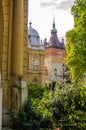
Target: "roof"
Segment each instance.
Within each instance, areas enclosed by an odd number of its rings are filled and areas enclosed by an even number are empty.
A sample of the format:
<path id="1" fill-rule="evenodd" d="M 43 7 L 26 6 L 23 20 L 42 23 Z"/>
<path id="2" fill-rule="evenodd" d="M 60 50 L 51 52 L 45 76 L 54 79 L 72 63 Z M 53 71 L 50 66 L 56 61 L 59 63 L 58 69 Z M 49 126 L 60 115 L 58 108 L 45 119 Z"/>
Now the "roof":
<path id="1" fill-rule="evenodd" d="M 40 47 L 41 45 L 40 37 L 38 32 L 33 28 L 32 28 L 31 24 L 32 24 L 30 21 L 30 25 L 28 31 L 28 45 L 30 46 L 34 46 L 38 47 L 36 46 Z"/>
<path id="2" fill-rule="evenodd" d="M 53 19 L 53 26 L 51 31 L 51 35 L 49 41 L 47 42 L 48 41 L 44 41 L 44 44 L 45 48 L 52 48 L 50 47 L 54 48 L 65 49 L 64 41 L 63 38 L 61 42 L 60 42 L 57 35 L 57 29 L 55 27 L 55 21 Z"/>
<path id="3" fill-rule="evenodd" d="M 28 35 L 31 36 L 39 37 L 39 35 L 37 31 L 33 28 L 30 26 L 28 30 Z"/>

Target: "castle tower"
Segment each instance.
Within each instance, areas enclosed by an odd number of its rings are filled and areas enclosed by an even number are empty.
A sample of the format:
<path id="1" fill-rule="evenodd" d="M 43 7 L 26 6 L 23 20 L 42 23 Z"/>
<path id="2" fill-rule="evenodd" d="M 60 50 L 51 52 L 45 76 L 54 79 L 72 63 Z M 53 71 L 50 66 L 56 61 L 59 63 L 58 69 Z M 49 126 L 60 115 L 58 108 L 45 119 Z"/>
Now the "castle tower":
<path id="1" fill-rule="evenodd" d="M 2 126 L 8 128 L 6 127 L 10 126 L 10 113 L 13 112 L 17 111 L 20 105 L 24 100 L 27 96 L 27 89 L 26 91 L 27 86 L 26 82 L 27 76 L 27 30 L 28 6 L 28 0 L 0 0 L 0 130 L 4 129 L 2 127 Z M 24 93 L 25 91 L 25 95 Z M 7 129 L 9 130 L 9 128 Z"/>
<path id="2" fill-rule="evenodd" d="M 28 66 L 27 70 L 28 74 L 28 82 L 35 82 L 39 84 L 44 85 L 45 81 L 44 70 L 44 48 L 40 40 L 40 37 L 37 31 L 33 28 L 32 28 L 31 24 L 32 24 L 30 21 L 30 26 L 28 32 Z"/>
<path id="3" fill-rule="evenodd" d="M 56 26 L 55 28 L 55 19 L 53 19 L 53 26 L 52 26 L 50 39 L 47 43 L 46 39 L 44 42 L 45 50 L 45 62 L 44 60 L 45 68 L 46 78 L 46 82 L 52 82 L 53 80 L 57 80 L 61 82 L 63 81 L 63 70 L 62 65 L 65 64 L 65 60 L 64 60 L 66 55 L 65 50 L 64 40 L 63 40 L 60 42 L 58 38 Z"/>

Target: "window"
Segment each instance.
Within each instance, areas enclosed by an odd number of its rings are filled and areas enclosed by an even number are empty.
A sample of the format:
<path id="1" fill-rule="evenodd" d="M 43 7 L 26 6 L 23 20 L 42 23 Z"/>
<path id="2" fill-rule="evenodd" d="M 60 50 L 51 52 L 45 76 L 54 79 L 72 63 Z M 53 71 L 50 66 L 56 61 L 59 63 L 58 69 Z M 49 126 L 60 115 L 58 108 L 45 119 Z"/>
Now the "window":
<path id="1" fill-rule="evenodd" d="M 34 70 L 38 70 L 39 68 L 39 60 L 37 56 L 36 55 L 32 57 L 32 69 Z"/>
<path id="2" fill-rule="evenodd" d="M 62 52 L 60 50 L 58 53 L 58 57 L 61 58 L 62 58 Z"/>

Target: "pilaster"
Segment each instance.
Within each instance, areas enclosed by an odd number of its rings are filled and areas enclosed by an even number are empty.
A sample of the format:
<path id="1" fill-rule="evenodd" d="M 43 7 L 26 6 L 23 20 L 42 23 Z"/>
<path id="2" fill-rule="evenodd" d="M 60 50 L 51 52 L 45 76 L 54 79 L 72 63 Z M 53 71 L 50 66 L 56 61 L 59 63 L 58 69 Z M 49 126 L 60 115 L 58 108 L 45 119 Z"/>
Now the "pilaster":
<path id="1" fill-rule="evenodd" d="M 23 12 L 24 14 L 23 9 L 24 4 L 23 6 L 24 3 L 23 2 L 25 1 L 21 0 L 15 0 L 14 7 L 15 8 L 14 11 L 14 29 L 13 44 L 13 74 L 18 75 L 22 75 L 23 73 L 23 14 L 24 16 Z"/>

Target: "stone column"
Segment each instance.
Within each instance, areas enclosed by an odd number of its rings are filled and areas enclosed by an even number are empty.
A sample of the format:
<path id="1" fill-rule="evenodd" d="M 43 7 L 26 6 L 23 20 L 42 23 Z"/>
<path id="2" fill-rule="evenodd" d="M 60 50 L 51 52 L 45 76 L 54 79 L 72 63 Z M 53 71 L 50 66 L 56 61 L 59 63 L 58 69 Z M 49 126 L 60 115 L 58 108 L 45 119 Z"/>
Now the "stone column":
<path id="1" fill-rule="evenodd" d="M 42 71 L 42 55 L 40 53 L 40 68 Z"/>
<path id="2" fill-rule="evenodd" d="M 15 0 L 14 7 L 14 27 L 13 42 L 13 70 L 12 68 L 13 74 L 18 75 L 22 75 L 23 71 L 23 17 L 24 9 L 23 8 L 24 4 L 23 1 L 25 0 Z"/>
<path id="3" fill-rule="evenodd" d="M 27 82 L 23 80 L 21 80 L 21 103 L 25 103 L 23 102 L 28 99 L 28 93 Z"/>
<path id="4" fill-rule="evenodd" d="M 44 72 L 44 54 L 42 54 L 42 69 Z"/>
<path id="5" fill-rule="evenodd" d="M 33 53 L 29 52 L 29 70 L 32 70 L 32 54 Z"/>
<path id="6" fill-rule="evenodd" d="M 44 70 L 44 55 L 42 54 L 40 54 L 41 64 L 41 70 Z"/>

